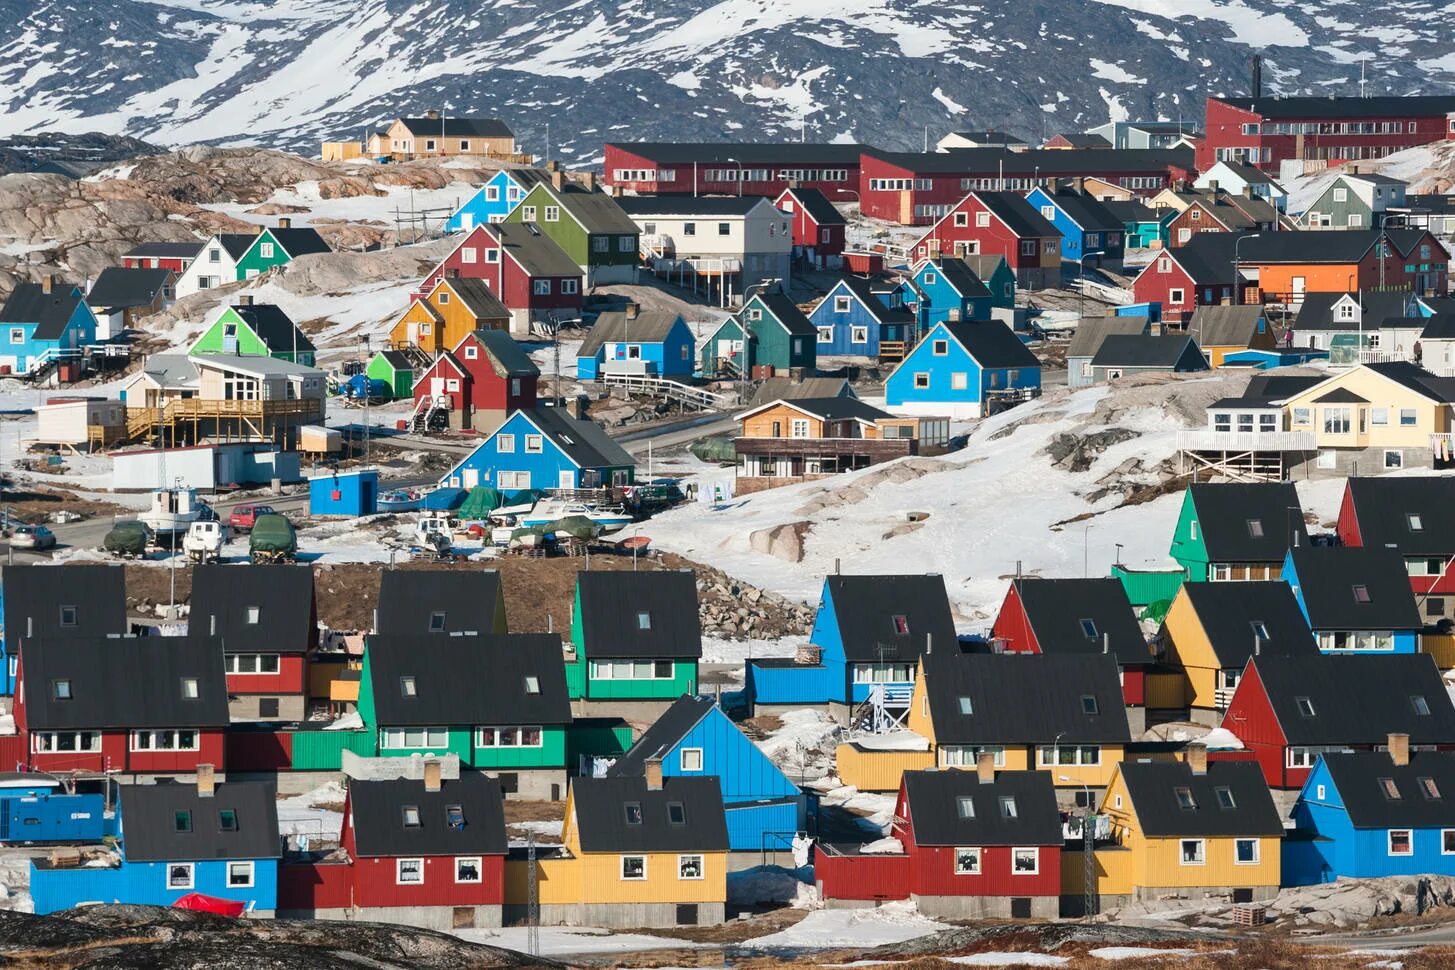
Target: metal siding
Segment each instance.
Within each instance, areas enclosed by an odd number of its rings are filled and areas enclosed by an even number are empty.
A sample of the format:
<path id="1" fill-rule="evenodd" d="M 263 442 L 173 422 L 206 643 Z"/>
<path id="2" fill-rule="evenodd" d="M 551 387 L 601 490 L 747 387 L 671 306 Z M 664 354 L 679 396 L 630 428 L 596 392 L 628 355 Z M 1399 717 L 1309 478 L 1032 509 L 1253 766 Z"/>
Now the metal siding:
<path id="1" fill-rule="evenodd" d="M 936 755 L 934 751 L 861 751 L 848 744 L 840 744 L 836 752 L 837 771 L 842 782 L 865 791 L 898 792 L 904 771 L 924 770 L 935 767 Z"/>
<path id="2" fill-rule="evenodd" d="M 838 282 L 808 317 L 816 327 L 832 326 L 834 339 L 830 344 L 817 343 L 817 351 L 824 354 L 837 355 L 877 356 L 879 352 L 879 325 L 864 306 L 843 282 Z M 851 339 L 853 326 L 867 327 L 867 342 L 855 344 Z M 850 300 L 850 310 L 844 313 L 834 311 L 834 298 L 838 296 L 847 296 Z"/>
<path id="3" fill-rule="evenodd" d="M 1258 674 L 1255 661 L 1249 664 L 1235 691 L 1223 720 L 1253 754 L 1263 770 L 1264 778 L 1270 788 L 1300 787 L 1307 776 L 1307 769 L 1285 770 L 1285 737 L 1271 707 L 1265 688 Z"/>
<path id="4" fill-rule="evenodd" d="M 302 730 L 291 733 L 291 766 L 293 770 L 341 770 L 342 751 L 348 750 L 365 757 L 372 757 L 376 750 L 376 734 L 371 731 L 341 731 Z"/>
<path id="5" fill-rule="evenodd" d="M 472 747 L 469 763 L 474 767 L 487 769 L 508 768 L 564 768 L 566 764 L 566 730 L 562 725 L 542 727 L 542 744 L 537 747 Z"/>
<path id="6" fill-rule="evenodd" d="M 36 913 L 45 914 L 68 908 L 82 902 L 123 903 L 169 907 L 181 896 L 195 892 L 248 904 L 252 909 L 272 911 L 277 908 L 277 860 L 254 860 L 254 886 L 246 888 L 229 888 L 226 883 L 227 860 L 198 861 L 194 863 L 194 884 L 192 888 L 172 890 L 166 887 L 166 862 L 124 863 L 117 868 L 38 869 L 32 865 L 31 888 Z"/>
<path id="7" fill-rule="evenodd" d="M 697 662 L 693 660 L 677 660 L 673 662 L 674 677 L 661 679 L 602 680 L 591 676 L 589 666 L 585 667 L 586 685 L 586 697 L 590 699 L 674 699 L 682 695 L 695 693 L 697 681 Z"/>
<path id="8" fill-rule="evenodd" d="M 573 487 L 579 483 L 579 471 L 546 435 L 541 453 L 529 454 L 524 451 L 524 435 L 541 433 L 520 413 L 515 413 L 445 478 L 459 479 L 458 485 L 463 485 L 463 473 L 467 468 L 478 471 L 480 485 L 497 485 L 499 470 L 529 473 L 529 487 L 535 489 L 553 489 L 560 486 L 560 471 L 569 471 L 573 478 Z M 501 454 L 495 451 L 500 433 L 516 434 L 514 453 Z"/>
<path id="9" fill-rule="evenodd" d="M 115 813 L 108 819 L 105 813 L 105 800 L 101 794 L 58 794 L 23 795 L 19 793 L 0 798 L 0 842 L 98 842 L 105 836 L 117 833 Z"/>
<path id="10" fill-rule="evenodd" d="M 275 674 L 226 674 L 226 687 L 229 693 L 281 695 L 286 694 L 302 694 L 304 690 L 304 678 L 305 660 L 301 654 L 279 656 L 279 671 Z M 342 481 L 352 480 L 352 488 L 357 494 L 359 476 L 349 476 Z"/>
<path id="11" fill-rule="evenodd" d="M 225 736 L 226 762 L 233 771 L 262 772 L 286 770 L 292 766 L 291 733 L 281 731 L 260 730 L 256 731 L 228 731 Z"/>
<path id="12" fill-rule="evenodd" d="M 759 666 L 749 662 L 747 669 L 748 693 L 755 704 L 779 704 L 794 703 L 813 704 L 843 699 L 845 672 L 844 664 L 796 665 L 791 667 L 771 666 Z"/>
<path id="13" fill-rule="evenodd" d="M 662 765 L 665 775 L 717 776 L 725 804 L 756 799 L 775 799 L 799 794 L 799 790 L 769 758 L 739 730 L 720 708 L 714 706 L 669 752 Z M 686 772 L 681 769 L 681 750 L 685 748 L 700 748 L 702 752 L 702 771 Z"/>
<path id="14" fill-rule="evenodd" d="M 981 874 L 973 876 L 955 875 L 954 870 L 954 847 L 916 846 L 909 850 L 912 862 L 912 889 L 916 894 L 942 896 L 995 896 L 1000 897 L 1059 896 L 1061 891 L 1061 847 L 1057 845 L 1039 846 L 1038 872 L 1034 875 L 1014 874 L 1011 870 L 1012 848 L 1007 846 L 981 846 Z"/>
<path id="15" fill-rule="evenodd" d="M 455 856 L 431 856 L 424 859 L 424 883 L 402 886 L 397 884 L 397 866 L 395 857 L 381 857 L 358 859 L 355 864 L 354 903 L 360 907 L 453 906 L 501 904 L 504 896 L 504 856 L 492 855 L 481 858 L 481 883 L 457 884 L 454 880 Z"/>
<path id="16" fill-rule="evenodd" d="M 280 909 L 291 910 L 340 909 L 352 907 L 353 894 L 353 865 L 341 863 L 282 864 L 278 870 L 278 905 Z"/>
<path id="17" fill-rule="evenodd" d="M 991 634 L 993 639 L 1004 640 L 1006 652 L 1029 653 L 1041 653 L 1040 647 L 1031 626 L 1015 586 L 1011 585 L 993 624 Z"/>
<path id="18" fill-rule="evenodd" d="M 463 764 L 470 765 L 473 751 L 473 729 L 447 726 L 447 742 L 443 749 L 387 748 L 380 745 L 378 752 L 379 757 L 409 757 L 424 753 L 457 755 Z M 391 725 L 382 724 L 375 726 L 380 732 Z"/>
<path id="19" fill-rule="evenodd" d="M 885 382 L 886 404 L 892 406 L 921 403 L 928 404 L 978 404 L 982 398 L 981 390 L 984 379 L 980 367 L 947 331 L 938 327 L 919 342 L 902 364 L 890 376 Z M 948 340 L 948 352 L 943 358 L 933 355 L 933 341 L 939 339 Z M 924 389 L 914 388 L 915 372 L 929 372 L 930 386 Z M 952 374 L 963 371 L 966 375 L 966 389 L 952 390 Z M 1037 371 L 1035 386 L 1039 384 L 1039 375 Z"/>
<path id="20" fill-rule="evenodd" d="M 730 848 L 734 851 L 758 851 L 764 849 L 788 849 L 794 836 L 800 829 L 797 801 L 766 805 L 727 805 L 725 815 L 729 837 Z"/>
<path id="21" fill-rule="evenodd" d="M 912 865 L 908 855 L 831 856 L 820 849 L 815 852 L 814 868 L 816 881 L 821 885 L 824 898 L 848 900 L 890 900 L 907 899 L 911 892 Z"/>

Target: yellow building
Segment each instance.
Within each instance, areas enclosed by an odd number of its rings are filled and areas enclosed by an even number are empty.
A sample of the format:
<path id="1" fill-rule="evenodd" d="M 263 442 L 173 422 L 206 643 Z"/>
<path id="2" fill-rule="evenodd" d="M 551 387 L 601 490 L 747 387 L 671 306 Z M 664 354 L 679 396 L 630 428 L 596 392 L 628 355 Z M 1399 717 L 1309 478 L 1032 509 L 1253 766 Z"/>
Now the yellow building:
<path id="1" fill-rule="evenodd" d="M 371 138 L 371 146 L 377 142 L 381 151 L 405 160 L 417 157 L 448 156 L 459 155 L 514 159 L 516 152 L 515 138 L 511 129 L 499 119 L 442 116 L 436 111 L 430 110 L 422 117 L 396 119 L 379 139 Z"/>
<path id="2" fill-rule="evenodd" d="M 1226 305 L 1222 306 L 1203 306 L 1196 309 L 1188 326 L 1188 331 L 1193 334 L 1212 368 L 1222 367 L 1227 354 L 1251 349 L 1274 350 L 1277 346 L 1277 339 L 1262 307 L 1257 305 Z"/>
<path id="3" fill-rule="evenodd" d="M 1133 900 L 1227 896 L 1233 901 L 1266 900 L 1276 895 L 1280 883 L 1282 823 L 1258 764 L 1250 761 L 1208 763 L 1205 747 L 1189 747 L 1186 761 L 1125 762 L 1116 769 L 1099 811 L 1110 819 L 1110 845 L 1096 848 L 1098 891 L 1103 911 Z M 1063 893 L 1080 893 L 1082 867 L 1078 858 L 1063 865 Z"/>
<path id="4" fill-rule="evenodd" d="M 1182 584 L 1167 613 L 1160 634 L 1167 661 L 1183 673 L 1186 704 L 1194 721 L 1215 726 L 1225 711 L 1249 658 L 1260 652 L 1305 656 L 1317 653 L 1316 641 L 1289 585 L 1280 581 L 1254 581 L 1246 582 L 1191 582 Z"/>
<path id="5" fill-rule="evenodd" d="M 510 313 L 482 280 L 446 276 L 439 280 L 428 295 L 412 301 L 390 327 L 390 346 L 395 349 L 416 348 L 433 357 L 456 346 L 467 334 L 480 329 L 508 330 Z"/>
<path id="6" fill-rule="evenodd" d="M 575 778 L 567 795 L 561 848 L 539 853 L 537 874 L 541 922 L 626 928 L 718 924 L 725 918 L 728 833 L 719 784 L 715 777 L 662 777 L 661 762 L 648 760 L 645 777 Z M 505 913 L 523 914 L 528 901 L 528 863 L 523 852 L 514 851 L 506 864 Z"/>

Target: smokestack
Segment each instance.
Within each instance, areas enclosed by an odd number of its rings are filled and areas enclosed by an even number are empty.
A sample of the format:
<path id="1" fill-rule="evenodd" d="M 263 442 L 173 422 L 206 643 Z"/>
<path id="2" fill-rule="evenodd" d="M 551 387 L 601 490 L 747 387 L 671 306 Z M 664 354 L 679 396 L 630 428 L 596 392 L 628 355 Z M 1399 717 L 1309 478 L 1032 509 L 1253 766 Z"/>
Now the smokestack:
<path id="1" fill-rule="evenodd" d="M 201 763 L 197 765 L 196 776 L 197 793 L 199 798 L 212 798 L 215 793 L 215 782 L 214 765 L 207 763 Z"/>
<path id="2" fill-rule="evenodd" d="M 1393 765 L 1397 767 L 1403 767 L 1408 765 L 1410 756 L 1410 736 L 1405 733 L 1389 733 L 1387 740 L 1387 744 Z"/>
<path id="3" fill-rule="evenodd" d="M 649 758 L 645 760 L 644 771 L 646 787 L 650 791 L 660 791 L 663 786 L 663 780 L 662 763 L 660 758 Z"/>
<path id="4" fill-rule="evenodd" d="M 423 781 L 426 792 L 436 793 L 440 791 L 442 786 L 442 769 L 441 762 L 435 758 L 425 762 L 423 766 Z"/>
<path id="5" fill-rule="evenodd" d="M 1205 744 L 1193 743 L 1186 748 L 1186 759 L 1193 775 L 1200 776 L 1207 775 L 1208 750 Z"/>
<path id="6" fill-rule="evenodd" d="M 976 765 L 977 777 L 980 784 L 989 784 L 995 781 L 995 755 L 990 752 L 979 752 L 976 759 Z"/>
<path id="7" fill-rule="evenodd" d="M 594 171 L 588 171 L 583 175 L 583 180 L 585 188 L 590 191 L 594 191 L 596 186 L 596 176 Z"/>
<path id="8" fill-rule="evenodd" d="M 251 306 L 254 302 L 254 296 L 251 294 L 240 294 L 238 298 L 238 305 L 245 306 Z"/>
<path id="9" fill-rule="evenodd" d="M 554 189 L 561 190 L 564 184 L 564 173 L 557 169 L 551 171 L 551 183 Z"/>
<path id="10" fill-rule="evenodd" d="M 434 109 L 428 109 L 425 114 L 426 118 L 431 119 L 439 119 L 439 114 L 438 110 Z"/>
<path id="11" fill-rule="evenodd" d="M 1253 54 L 1251 64 L 1251 97 L 1255 99 L 1261 98 L 1262 94 L 1262 70 L 1261 55 Z"/>
<path id="12" fill-rule="evenodd" d="M 278 221 L 278 228 L 283 229 L 291 228 L 291 217 L 280 217 Z"/>
<path id="13" fill-rule="evenodd" d="M 625 319 L 630 320 L 635 320 L 639 315 L 639 305 L 635 302 L 628 302 L 625 307 Z"/>

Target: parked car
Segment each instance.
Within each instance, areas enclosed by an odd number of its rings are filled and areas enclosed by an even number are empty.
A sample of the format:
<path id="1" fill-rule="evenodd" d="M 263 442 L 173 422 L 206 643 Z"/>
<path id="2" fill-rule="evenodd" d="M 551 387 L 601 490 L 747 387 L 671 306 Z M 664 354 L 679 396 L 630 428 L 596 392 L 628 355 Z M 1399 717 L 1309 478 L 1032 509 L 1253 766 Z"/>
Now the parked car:
<path id="1" fill-rule="evenodd" d="M 229 524 L 233 530 L 244 532 L 251 531 L 260 516 L 274 514 L 274 509 L 268 505 L 241 505 L 234 508 L 229 519 Z"/>
<path id="2" fill-rule="evenodd" d="M 10 541 L 11 547 L 19 549 L 33 549 L 37 550 L 51 548 L 56 545 L 55 534 L 43 525 L 21 525 L 15 529 Z"/>

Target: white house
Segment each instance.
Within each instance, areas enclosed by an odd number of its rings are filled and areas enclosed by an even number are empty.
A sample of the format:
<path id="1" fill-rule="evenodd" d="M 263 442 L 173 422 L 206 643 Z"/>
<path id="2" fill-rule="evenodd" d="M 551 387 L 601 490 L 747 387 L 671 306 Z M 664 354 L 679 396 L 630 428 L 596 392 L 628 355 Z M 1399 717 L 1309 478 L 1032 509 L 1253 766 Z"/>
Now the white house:
<path id="1" fill-rule="evenodd" d="M 215 234 L 202 248 L 196 257 L 178 279 L 175 288 L 175 297 L 180 299 L 202 290 L 216 287 L 237 281 L 237 262 L 256 239 L 256 234 Z"/>
<path id="2" fill-rule="evenodd" d="M 771 278 L 787 282 L 791 271 L 792 227 L 789 218 L 765 197 L 698 197 L 666 195 L 621 197 L 615 200 L 640 229 L 642 250 L 665 260 L 685 261 L 697 274 L 722 275 L 732 284 L 727 289 L 740 295 L 747 287 Z"/>
<path id="3" fill-rule="evenodd" d="M 1247 194 L 1266 200 L 1281 212 L 1286 211 L 1287 191 L 1271 177 L 1254 166 L 1239 162 L 1219 161 L 1195 180 L 1194 187 L 1200 189 L 1218 189 L 1238 195 Z"/>

